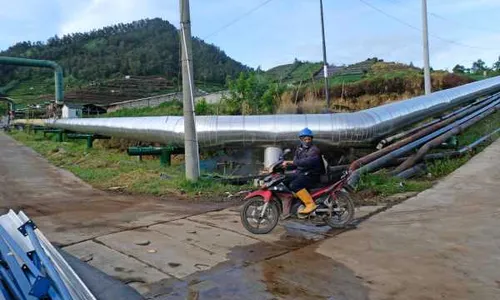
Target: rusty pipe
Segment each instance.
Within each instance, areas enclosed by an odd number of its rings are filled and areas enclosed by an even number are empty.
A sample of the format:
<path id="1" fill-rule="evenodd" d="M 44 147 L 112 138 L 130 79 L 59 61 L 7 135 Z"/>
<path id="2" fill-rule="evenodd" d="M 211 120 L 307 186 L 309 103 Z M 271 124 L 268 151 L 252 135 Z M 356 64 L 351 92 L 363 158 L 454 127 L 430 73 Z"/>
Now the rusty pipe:
<path id="1" fill-rule="evenodd" d="M 500 108 L 500 104 L 491 108 L 471 119 L 464 123 L 458 125 L 452 129 L 428 142 L 419 149 L 417 153 L 411 156 L 395 169 L 392 173 L 395 174 L 399 173 L 409 168 L 414 165 L 418 162 L 433 148 L 439 145 L 451 137 L 457 135 L 461 133 L 466 129 L 473 125 L 482 120 L 486 117 L 494 113 Z"/>
<path id="2" fill-rule="evenodd" d="M 406 138 L 388 146 L 363 157 L 351 163 L 349 170 L 353 171 L 372 161 L 381 157 L 397 149 L 431 133 L 441 128 L 450 124 L 463 117 L 483 108 L 494 101 L 498 100 L 500 97 L 500 95 L 496 94 L 489 97 L 485 100 L 476 106 L 467 109 L 449 118 L 439 122 L 420 131 Z"/>

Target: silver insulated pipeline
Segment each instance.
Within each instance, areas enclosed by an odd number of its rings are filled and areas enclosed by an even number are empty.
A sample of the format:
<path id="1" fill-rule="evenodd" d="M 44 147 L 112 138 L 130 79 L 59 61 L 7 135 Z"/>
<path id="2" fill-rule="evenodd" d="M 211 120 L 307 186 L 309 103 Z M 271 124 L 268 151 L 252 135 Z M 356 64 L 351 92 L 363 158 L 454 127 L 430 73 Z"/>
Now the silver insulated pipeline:
<path id="1" fill-rule="evenodd" d="M 207 147 L 225 145 L 245 146 L 250 145 L 269 146 L 297 141 L 297 132 L 306 127 L 310 128 L 315 134 L 315 141 L 322 144 L 341 147 L 366 144 L 371 143 L 410 125 L 486 95 L 500 91 L 500 76 L 495 77 L 440 91 L 427 95 L 391 103 L 352 113 L 285 115 L 218 116 L 196 116 L 196 128 L 200 147 Z M 149 142 L 155 142 L 183 147 L 184 130 L 183 117 L 175 116 L 157 117 L 90 118 L 46 120 L 47 126 L 79 132 L 94 133 L 109 136 Z"/>

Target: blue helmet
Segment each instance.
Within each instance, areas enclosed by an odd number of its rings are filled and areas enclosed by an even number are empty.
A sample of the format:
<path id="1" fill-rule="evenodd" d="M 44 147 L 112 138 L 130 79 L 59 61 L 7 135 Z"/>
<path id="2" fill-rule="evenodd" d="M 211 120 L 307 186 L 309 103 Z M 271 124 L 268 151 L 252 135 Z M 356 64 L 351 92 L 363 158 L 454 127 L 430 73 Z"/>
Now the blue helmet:
<path id="1" fill-rule="evenodd" d="M 312 137 L 314 136 L 312 131 L 308 128 L 307 127 L 303 129 L 299 132 L 299 135 L 298 133 L 299 138 L 306 136 Z"/>

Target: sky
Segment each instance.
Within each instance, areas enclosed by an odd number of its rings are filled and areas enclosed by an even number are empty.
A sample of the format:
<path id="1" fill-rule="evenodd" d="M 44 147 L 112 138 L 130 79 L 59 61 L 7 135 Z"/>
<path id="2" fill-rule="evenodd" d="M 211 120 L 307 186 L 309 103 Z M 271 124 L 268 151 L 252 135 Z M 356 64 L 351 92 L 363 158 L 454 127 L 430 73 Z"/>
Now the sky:
<path id="1" fill-rule="evenodd" d="M 218 47 L 231 57 L 253 68 L 260 67 L 265 70 L 277 65 L 293 62 L 295 58 L 304 61 L 322 61 L 321 30 L 319 0 L 190 0 L 192 34 Z M 337 65 L 354 63 L 372 57 L 422 66 L 422 31 L 421 0 L 323 0 L 324 6 L 326 45 L 328 63 Z M 45 41 L 51 36 L 86 31 L 117 23 L 124 23 L 145 18 L 162 18 L 179 27 L 179 0 L 0 0 L 0 51 L 20 41 Z M 451 70 L 457 63 L 470 67 L 473 61 L 481 58 L 490 66 L 500 57 L 500 28 L 497 20 L 500 9 L 500 0 L 428 0 L 431 67 Z"/>

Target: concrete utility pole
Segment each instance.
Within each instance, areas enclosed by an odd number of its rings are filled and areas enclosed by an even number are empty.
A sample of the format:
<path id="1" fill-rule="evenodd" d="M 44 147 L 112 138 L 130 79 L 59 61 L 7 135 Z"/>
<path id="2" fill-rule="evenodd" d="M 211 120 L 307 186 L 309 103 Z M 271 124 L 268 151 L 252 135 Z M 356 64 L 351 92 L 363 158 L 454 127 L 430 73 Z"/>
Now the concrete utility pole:
<path id="1" fill-rule="evenodd" d="M 324 64 L 323 69 L 325 89 L 326 105 L 327 105 L 326 110 L 329 111 L 330 107 L 329 91 L 328 86 L 328 68 L 326 52 L 325 32 L 324 25 L 323 5 L 323 1 L 321 0 L 320 1 L 321 18 L 322 36 L 323 57 L 323 62 Z"/>
<path id="2" fill-rule="evenodd" d="M 427 0 L 422 0 L 422 12 L 423 34 L 423 47 L 424 69 L 424 79 L 425 93 L 426 95 L 431 93 L 431 79 L 430 70 L 429 53 L 428 30 L 428 25 L 427 4 Z"/>
<path id="3" fill-rule="evenodd" d="M 192 44 L 191 37 L 189 0 L 180 0 L 181 28 L 181 36 L 180 38 L 182 58 L 183 103 L 185 148 L 185 155 L 186 179 L 193 181 L 197 181 L 200 175 L 199 156 L 198 142 L 195 124 L 194 99 L 194 83 L 192 57 Z"/>

